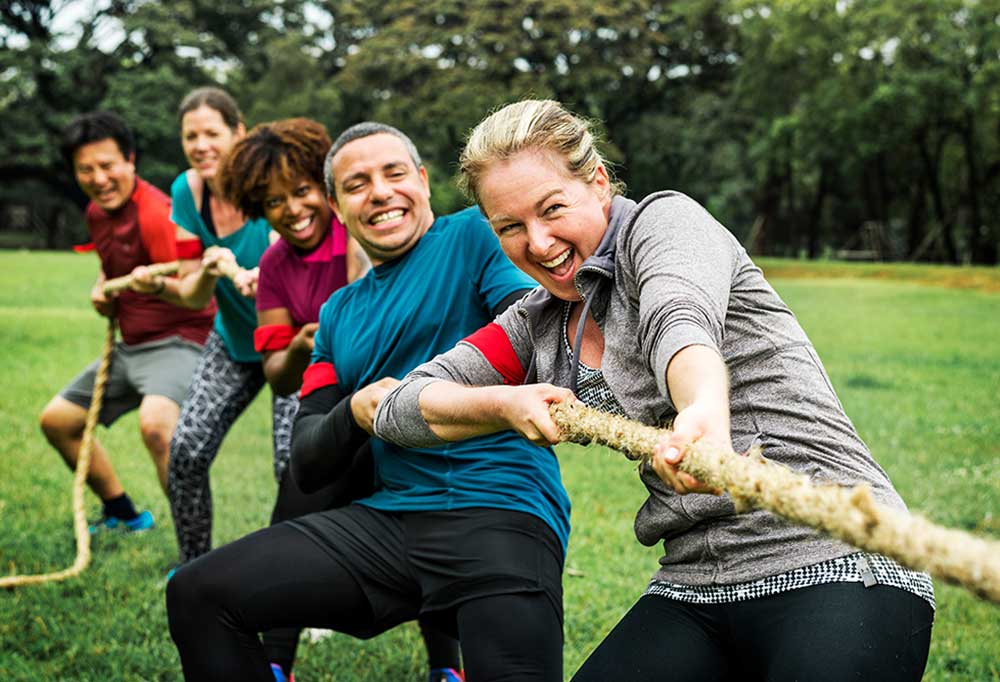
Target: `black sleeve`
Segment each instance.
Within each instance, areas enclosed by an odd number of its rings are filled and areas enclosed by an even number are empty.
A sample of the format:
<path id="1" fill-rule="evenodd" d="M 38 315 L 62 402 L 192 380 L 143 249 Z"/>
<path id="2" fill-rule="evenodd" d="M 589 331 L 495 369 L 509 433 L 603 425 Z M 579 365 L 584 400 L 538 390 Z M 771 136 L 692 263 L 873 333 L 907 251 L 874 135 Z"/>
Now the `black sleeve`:
<path id="1" fill-rule="evenodd" d="M 302 399 L 293 428 L 290 461 L 290 469 L 295 482 L 304 493 L 312 493 L 331 483 L 350 468 L 357 451 L 368 442 L 369 434 L 357 425 L 350 408 L 350 400 L 354 393 L 346 393 L 337 384 L 319 388 Z"/>
<path id="2" fill-rule="evenodd" d="M 494 317 L 499 316 L 499 315 L 533 289 L 527 288 L 515 291 L 503 299 L 492 311 Z"/>

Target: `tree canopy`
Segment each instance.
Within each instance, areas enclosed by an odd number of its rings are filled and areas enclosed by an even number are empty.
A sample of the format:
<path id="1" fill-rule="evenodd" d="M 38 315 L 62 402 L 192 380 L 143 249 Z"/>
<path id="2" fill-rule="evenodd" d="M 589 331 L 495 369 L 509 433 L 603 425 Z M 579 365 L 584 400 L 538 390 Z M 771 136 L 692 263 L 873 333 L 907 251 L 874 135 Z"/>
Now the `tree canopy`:
<path id="1" fill-rule="evenodd" d="M 591 0 L 347 0 L 323 3 L 300 0 L 240 0 L 231 2 L 108 0 L 93 5 L 75 0 L 0 0 L 0 179 L 0 204 L 30 204 L 50 247 L 68 238 L 55 228 L 67 206 L 82 200 L 57 152 L 60 129 L 77 113 L 100 108 L 117 109 L 137 131 L 140 174 L 163 188 L 184 168 L 175 110 L 183 94 L 193 87 L 216 82 L 238 99 L 250 124 L 290 116 L 310 116 L 327 125 L 332 135 L 352 123 L 371 118 L 395 125 L 411 134 L 429 164 L 436 210 L 451 211 L 464 203 L 450 179 L 467 130 L 495 107 L 527 96 L 556 98 L 597 123 L 606 140 L 603 147 L 634 198 L 665 187 L 682 191 L 703 203 L 755 253 L 819 256 L 833 255 L 996 264 L 1000 236 L 1000 0 L 775 0 L 767 3 L 748 0 Z"/>

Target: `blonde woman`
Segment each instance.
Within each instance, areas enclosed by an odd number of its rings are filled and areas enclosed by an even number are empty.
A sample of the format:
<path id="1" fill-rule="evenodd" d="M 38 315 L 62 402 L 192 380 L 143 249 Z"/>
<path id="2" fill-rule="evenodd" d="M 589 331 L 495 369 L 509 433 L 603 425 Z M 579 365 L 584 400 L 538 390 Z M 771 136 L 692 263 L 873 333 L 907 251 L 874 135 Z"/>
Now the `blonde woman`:
<path id="1" fill-rule="evenodd" d="M 663 542 L 664 555 L 645 592 L 574 677 L 578 682 L 603 680 L 842 679 L 919 680 L 925 665 L 933 616 L 933 593 L 930 578 L 760 512 L 736 515 L 732 502 L 676 469 L 686 443 L 701 439 L 743 451 L 759 443 L 770 458 L 827 483 L 867 483 L 881 502 L 902 508 L 903 503 L 845 415 L 815 351 L 796 320 L 734 237 L 699 205 L 679 192 L 658 192 L 637 203 L 620 196 L 586 122 L 552 101 L 523 101 L 498 110 L 473 130 L 461 160 L 462 183 L 483 211 L 509 259 L 542 286 L 447 353 L 415 369 L 379 404 L 375 435 L 407 447 L 427 447 L 511 428 L 539 445 L 558 442 L 558 430 L 547 412 L 551 402 L 573 399 L 650 424 L 674 423 L 673 435 L 659 442 L 654 459 L 640 472 L 649 494 L 635 518 L 636 537 L 646 546 Z"/>

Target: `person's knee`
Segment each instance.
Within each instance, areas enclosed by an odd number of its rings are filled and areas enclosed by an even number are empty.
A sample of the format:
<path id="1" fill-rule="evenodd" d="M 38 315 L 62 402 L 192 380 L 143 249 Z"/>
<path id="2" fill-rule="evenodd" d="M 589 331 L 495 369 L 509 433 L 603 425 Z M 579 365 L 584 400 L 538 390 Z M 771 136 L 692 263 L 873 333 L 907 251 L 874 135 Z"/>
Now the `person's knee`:
<path id="1" fill-rule="evenodd" d="M 39 424 L 43 433 L 50 442 L 54 443 L 67 439 L 79 437 L 85 425 L 86 411 L 81 407 L 69 402 L 60 396 L 55 396 L 43 409 L 39 416 Z"/>
<path id="2" fill-rule="evenodd" d="M 216 588 L 216 584 L 196 566 L 189 564 L 178 568 L 166 584 L 166 601 L 168 621 L 172 633 L 176 630 L 190 633 L 192 624 L 202 622 L 209 613 L 218 609 L 222 596 Z"/>
<path id="3" fill-rule="evenodd" d="M 197 597 L 200 590 L 195 575 L 191 575 L 181 566 L 169 579 L 166 586 L 166 603 L 169 629 L 176 639 L 177 635 L 191 630 L 185 624 L 196 617 L 196 612 L 201 608 L 202 604 Z"/>
<path id="4" fill-rule="evenodd" d="M 153 453 L 168 453 L 171 441 L 178 421 L 179 407 L 175 402 L 168 398 L 156 395 L 147 395 L 139 406 L 139 423 L 141 436 L 147 448 Z"/>
<path id="5" fill-rule="evenodd" d="M 169 453 L 169 448 L 174 429 L 174 424 L 164 419 L 160 415 L 148 414 L 140 414 L 139 424 L 141 437 L 148 450 L 155 455 L 161 453 L 166 457 Z"/>

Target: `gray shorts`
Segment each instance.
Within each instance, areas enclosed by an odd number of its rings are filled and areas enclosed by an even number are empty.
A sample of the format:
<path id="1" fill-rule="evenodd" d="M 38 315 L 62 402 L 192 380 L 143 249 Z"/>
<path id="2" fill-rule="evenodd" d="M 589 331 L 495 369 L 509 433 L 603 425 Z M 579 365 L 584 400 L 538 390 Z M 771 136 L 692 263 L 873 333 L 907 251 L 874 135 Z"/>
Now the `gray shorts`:
<path id="1" fill-rule="evenodd" d="M 105 426 L 109 426 L 122 415 L 139 407 L 144 396 L 151 395 L 165 396 L 180 405 L 186 396 L 192 375 L 203 347 L 178 336 L 171 337 L 134 345 L 117 343 L 112 353 L 109 373 L 99 420 Z M 100 359 L 89 365 L 60 392 L 61 397 L 86 409 L 90 406 L 94 382 Z"/>

